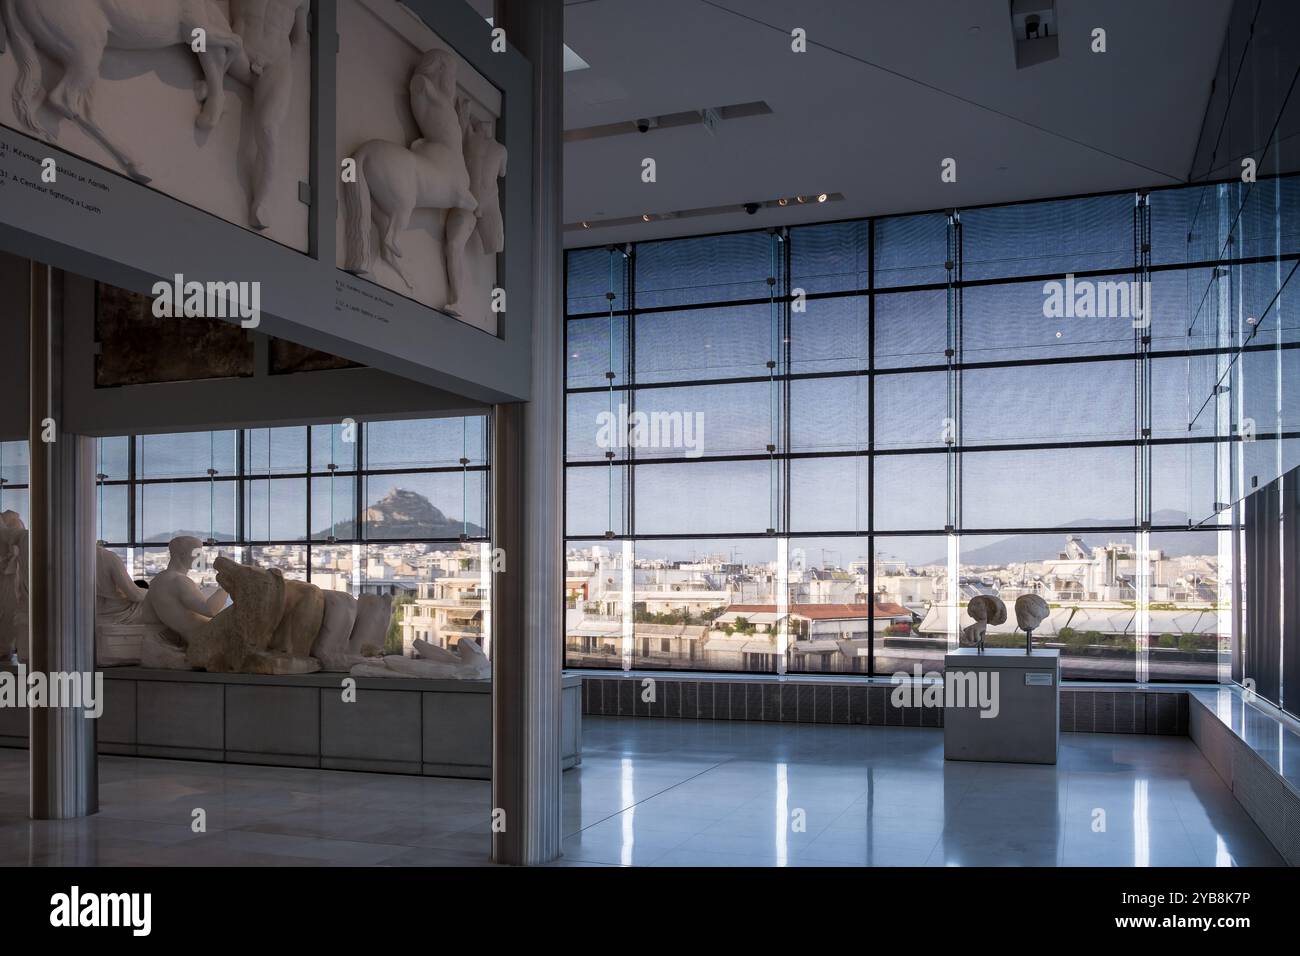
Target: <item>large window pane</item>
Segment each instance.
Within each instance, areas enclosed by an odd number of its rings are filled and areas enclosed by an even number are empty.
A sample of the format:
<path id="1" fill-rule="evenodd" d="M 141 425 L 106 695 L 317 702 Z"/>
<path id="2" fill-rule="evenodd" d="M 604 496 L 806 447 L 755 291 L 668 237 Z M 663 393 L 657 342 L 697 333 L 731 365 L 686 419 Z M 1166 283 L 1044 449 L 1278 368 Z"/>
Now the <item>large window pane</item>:
<path id="1" fill-rule="evenodd" d="M 776 359 L 778 346 L 771 308 L 767 305 L 751 305 L 637 315 L 636 320 L 636 379 L 638 383 L 672 382 L 762 376 L 769 375 L 767 361 Z"/>
<path id="2" fill-rule="evenodd" d="M 775 526 L 776 511 L 774 467 L 766 461 L 684 463 L 636 466 L 635 522 L 638 534 L 715 534 L 762 532 Z"/>
<path id="3" fill-rule="evenodd" d="M 165 543 L 174 537 L 185 535 L 205 540 L 212 538 L 219 542 L 233 542 L 236 538 L 236 481 L 224 480 L 157 483 L 136 485 L 136 540 L 143 543 Z"/>
<path id="4" fill-rule="evenodd" d="M 485 472 L 441 472 L 430 473 L 370 475 L 366 477 L 366 510 L 364 514 L 364 537 L 368 540 L 391 539 L 457 539 L 462 533 L 472 538 L 486 535 L 485 513 L 486 477 Z M 351 521 L 341 523 L 339 527 L 346 530 L 352 525 Z M 350 532 L 336 537 L 354 537 Z"/>
<path id="5" fill-rule="evenodd" d="M 948 372 L 926 372 L 876 375 L 874 387 L 875 429 L 875 447 L 879 450 L 944 447 L 954 433 L 948 406 Z"/>
<path id="6" fill-rule="evenodd" d="M 1092 355 L 1131 354 L 1134 350 L 1135 335 L 1131 273 L 1076 281 L 1073 287 L 1059 282 L 1059 291 L 1051 283 L 1027 282 L 972 287 L 962 290 L 963 359 L 967 362 L 998 362 Z M 1077 304 L 1085 283 L 1090 283 L 1094 298 L 1106 301 L 1105 315 L 1097 315 L 1098 309 L 1090 309 L 1091 315 L 1080 315 Z M 1069 302 L 1072 287 L 1077 310 L 1072 315 L 1065 312 L 1065 302 Z"/>
<path id="7" fill-rule="evenodd" d="M 1135 363 L 1127 360 L 1113 362 L 975 369 L 962 372 L 962 445 L 1113 440 L 1135 439 Z"/>
<path id="8" fill-rule="evenodd" d="M 1217 681 L 1220 660 L 1230 653 L 1231 629 L 1231 584 L 1223 578 L 1228 569 L 1220 567 L 1220 554 L 1230 554 L 1230 531 L 1211 528 L 1202 530 L 1152 534 L 1152 578 L 1149 618 L 1148 663 L 1149 679 L 1153 681 Z"/>
<path id="9" fill-rule="evenodd" d="M 950 645 L 948 605 L 950 601 L 947 558 L 949 545 L 948 535 L 875 537 L 874 541 L 875 571 L 872 588 L 875 606 L 873 631 L 875 673 L 879 675 L 904 674 L 912 678 L 918 666 L 924 673 L 944 671 L 944 658 Z"/>
<path id="10" fill-rule="evenodd" d="M 828 531 L 865 531 L 868 527 L 869 496 L 867 478 L 869 464 L 865 455 L 792 460 L 790 464 L 790 531 L 797 533 Z"/>
<path id="11" fill-rule="evenodd" d="M 237 468 L 237 431 L 221 431 L 137 436 L 137 451 L 136 474 L 142 478 L 204 477 L 210 468 L 215 470 L 219 476 L 233 477 Z"/>
<path id="12" fill-rule="evenodd" d="M 482 465 L 486 462 L 487 447 L 486 417 L 473 416 L 407 421 L 368 422 L 364 431 L 365 466 L 367 470 L 389 470 L 456 466 L 464 456 L 470 465 Z"/>
<path id="13" fill-rule="evenodd" d="M 621 668 L 622 664 L 624 625 L 623 615 L 624 547 L 620 540 L 605 543 L 569 542 L 566 549 L 565 605 L 565 667 Z M 689 658 L 689 644 L 685 649 Z"/>
<path id="14" fill-rule="evenodd" d="M 771 291 L 766 278 L 776 275 L 777 258 L 780 254 L 776 237 L 765 231 L 640 243 L 636 250 L 635 276 L 637 308 L 648 308 L 768 297 Z"/>
<path id="15" fill-rule="evenodd" d="M 1037 528 L 1133 525 L 1135 521 L 1135 459 L 1132 447 L 1104 447 L 982 452 L 965 452 L 962 457 L 962 520 L 964 529 Z"/>
<path id="16" fill-rule="evenodd" d="M 948 280 L 948 218 L 942 214 L 922 214 L 924 215 L 887 217 L 877 220 L 875 224 L 875 284 L 877 288 L 943 283 Z"/>
<path id="17" fill-rule="evenodd" d="M 940 289 L 905 293 L 884 294 L 875 297 L 875 368 L 907 368 L 926 365 L 945 365 L 948 345 L 948 290 Z"/>
<path id="18" fill-rule="evenodd" d="M 250 480 L 245 482 L 245 533 L 247 541 L 282 541 L 303 540 L 307 535 L 307 479 Z"/>
<path id="19" fill-rule="evenodd" d="M 790 283 L 792 288 L 802 288 L 807 294 L 867 289 L 868 281 L 868 264 L 867 260 L 869 221 L 860 220 L 791 228 L 790 233 Z"/>
<path id="20" fill-rule="evenodd" d="M 245 449 L 244 469 L 247 474 L 281 474 L 302 473 L 307 470 L 307 428 L 302 427 L 252 429 L 244 431 Z"/>
<path id="21" fill-rule="evenodd" d="M 777 548 L 773 539 L 726 539 L 687 541 L 636 541 L 631 614 L 633 618 L 632 667 L 709 669 L 713 670 L 775 672 L 779 629 L 776 598 Z"/>
<path id="22" fill-rule="evenodd" d="M 1103 269 L 1132 269 L 1136 258 L 1133 239 L 1135 197 L 1131 193 L 1082 199 L 1026 203 L 966 210 L 961 212 L 963 276 L 965 280 L 1056 274 Z"/>
<path id="23" fill-rule="evenodd" d="M 943 531 L 947 523 L 947 455 L 943 453 L 877 456 L 874 462 L 874 527 L 876 531 L 916 530 L 921 531 Z"/>
<path id="24" fill-rule="evenodd" d="M 789 615 L 787 655 L 787 670 L 792 673 L 869 673 L 871 587 L 869 573 L 870 541 L 867 537 L 835 537 L 831 538 L 792 538 L 789 546 L 787 598 Z"/>

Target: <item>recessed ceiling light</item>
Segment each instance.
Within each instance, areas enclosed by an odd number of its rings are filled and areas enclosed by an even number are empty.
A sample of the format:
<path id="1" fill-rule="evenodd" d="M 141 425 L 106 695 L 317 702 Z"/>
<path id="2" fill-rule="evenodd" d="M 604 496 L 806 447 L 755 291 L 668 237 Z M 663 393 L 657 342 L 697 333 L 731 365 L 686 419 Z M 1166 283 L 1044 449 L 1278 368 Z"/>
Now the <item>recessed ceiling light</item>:
<path id="1" fill-rule="evenodd" d="M 827 201 L 828 197 L 827 193 L 824 192 L 818 195 L 817 200 L 819 203 L 823 203 Z"/>

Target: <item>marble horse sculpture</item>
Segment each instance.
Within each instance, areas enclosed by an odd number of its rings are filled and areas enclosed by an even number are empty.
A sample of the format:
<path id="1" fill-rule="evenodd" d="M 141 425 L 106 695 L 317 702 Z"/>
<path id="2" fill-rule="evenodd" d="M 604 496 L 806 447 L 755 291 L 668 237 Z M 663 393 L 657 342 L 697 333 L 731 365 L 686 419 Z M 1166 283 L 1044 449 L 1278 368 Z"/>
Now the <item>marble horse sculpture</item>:
<path id="1" fill-rule="evenodd" d="M 998 597 L 989 595 L 978 595 L 969 602 L 967 609 L 969 616 L 973 619 L 973 623 L 962 630 L 962 634 L 968 644 L 975 646 L 982 655 L 984 650 L 986 630 L 989 625 L 1000 625 L 1007 620 L 1007 610 L 1003 601 Z"/>
<path id="2" fill-rule="evenodd" d="M 371 223 L 378 227 L 380 255 L 412 290 L 411 271 L 404 266 L 399 236 L 407 230 L 416 208 L 450 210 L 441 242 L 447 278 L 447 297 L 435 307 L 445 308 L 457 303 L 463 292 L 463 250 L 475 226 L 477 202 L 472 192 L 463 149 L 463 128 L 456 101 L 456 65 L 453 55 L 437 48 L 424 55 L 410 82 L 411 109 L 422 135 L 408 147 L 384 140 L 370 140 L 360 146 L 351 158 L 356 162 L 356 180 L 343 185 L 345 216 L 345 270 L 361 275 L 369 274 L 373 266 Z"/>
<path id="3" fill-rule="evenodd" d="M 10 41 L 19 67 L 13 94 L 15 110 L 20 122 L 29 130 L 51 141 L 57 138 L 43 127 L 38 116 L 41 105 L 48 103 L 56 112 L 79 125 L 105 148 L 131 177 L 141 182 L 151 181 L 139 161 L 107 132 L 93 116 L 92 100 L 106 49 L 152 50 L 181 45 L 193 49 L 196 30 L 203 30 L 205 50 L 197 54 L 205 79 L 195 90 L 201 107 L 195 123 L 200 130 L 215 128 L 224 110 L 224 77 L 233 59 L 238 56 L 243 44 L 214 0 L 74 0 L 0 0 L 0 53 Z M 63 74 L 54 87 L 46 89 L 41 79 L 38 50 L 53 59 Z"/>

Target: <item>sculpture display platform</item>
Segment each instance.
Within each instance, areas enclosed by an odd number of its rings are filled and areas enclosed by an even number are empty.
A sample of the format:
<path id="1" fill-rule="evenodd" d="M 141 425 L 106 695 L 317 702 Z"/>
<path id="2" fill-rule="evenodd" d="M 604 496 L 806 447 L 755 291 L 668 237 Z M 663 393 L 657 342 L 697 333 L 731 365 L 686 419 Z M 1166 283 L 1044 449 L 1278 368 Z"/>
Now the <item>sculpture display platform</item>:
<path id="1" fill-rule="evenodd" d="M 1053 764 L 1058 761 L 1059 717 L 1060 651 L 1037 649 L 1031 655 L 1014 648 L 962 648 L 945 655 L 944 756 L 950 760 Z"/>

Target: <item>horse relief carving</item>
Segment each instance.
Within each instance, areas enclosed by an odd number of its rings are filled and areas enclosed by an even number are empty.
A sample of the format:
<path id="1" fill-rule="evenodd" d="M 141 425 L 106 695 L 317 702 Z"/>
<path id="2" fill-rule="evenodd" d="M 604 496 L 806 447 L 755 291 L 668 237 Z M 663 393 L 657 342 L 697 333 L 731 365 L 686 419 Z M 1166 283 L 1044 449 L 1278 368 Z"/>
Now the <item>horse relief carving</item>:
<path id="1" fill-rule="evenodd" d="M 14 109 L 21 125 L 52 143 L 58 138 L 41 124 L 40 111 L 44 105 L 81 127 L 90 137 L 99 142 L 130 177 L 146 184 L 151 179 L 138 159 L 98 122 L 93 110 L 93 96 L 106 49 L 155 50 L 180 45 L 192 49 L 197 36 L 203 39 L 204 51 L 196 53 L 205 78 L 195 89 L 200 108 L 195 123 L 201 130 L 213 130 L 224 112 L 224 76 L 243 48 L 221 9 L 211 0 L 177 0 L 171 3 L 154 0 L 78 0 L 69 3 L 46 0 L 0 0 L 0 53 L 11 43 L 19 70 L 13 93 Z M 42 70 L 37 52 L 50 56 L 62 74 L 52 88 Z"/>
<path id="2" fill-rule="evenodd" d="M 416 209 L 446 210 L 440 245 L 446 278 L 446 296 L 433 306 L 455 314 L 467 291 L 467 245 L 487 214 L 489 223 L 479 241 L 484 250 L 496 242 L 500 212 L 495 179 L 504 174 L 505 150 L 493 141 L 497 151 L 479 147 L 484 127 L 471 118 L 469 102 L 456 96 L 456 59 L 449 52 L 435 48 L 423 56 L 409 83 L 410 107 L 421 134 L 409 147 L 379 139 L 366 141 L 355 152 L 356 178 L 342 187 L 346 225 L 345 270 L 364 276 L 373 271 L 375 249 L 371 233 L 372 223 L 377 230 L 379 255 L 413 291 L 413 264 L 405 259 L 400 240 Z M 490 176 L 491 197 L 480 184 Z"/>

